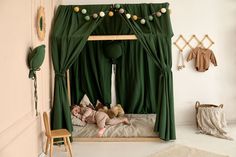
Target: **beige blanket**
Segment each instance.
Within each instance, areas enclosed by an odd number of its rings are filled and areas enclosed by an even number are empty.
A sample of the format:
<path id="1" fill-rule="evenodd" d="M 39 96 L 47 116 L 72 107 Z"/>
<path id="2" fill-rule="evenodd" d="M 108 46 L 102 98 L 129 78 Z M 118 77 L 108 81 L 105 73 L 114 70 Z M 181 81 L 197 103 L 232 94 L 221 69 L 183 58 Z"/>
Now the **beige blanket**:
<path id="1" fill-rule="evenodd" d="M 227 124 L 225 119 L 225 115 L 222 108 L 220 107 L 199 107 L 198 109 L 197 118 L 198 128 L 200 132 L 201 133 L 215 136 L 216 137 L 232 140 L 232 138 L 227 135 L 227 130 L 226 132 L 227 126 Z"/>
<path id="2" fill-rule="evenodd" d="M 107 126 L 105 131 L 103 137 L 158 137 L 157 133 L 154 132 L 154 126 L 156 118 L 155 114 L 128 114 L 126 115 L 125 115 L 129 120 L 130 121 L 130 125 L 119 124 L 117 125 L 111 126 Z M 98 133 L 98 129 L 96 125 L 97 124 L 87 124 L 83 127 L 74 125 L 72 134 L 73 138 L 80 137 L 96 137 L 97 133 Z"/>

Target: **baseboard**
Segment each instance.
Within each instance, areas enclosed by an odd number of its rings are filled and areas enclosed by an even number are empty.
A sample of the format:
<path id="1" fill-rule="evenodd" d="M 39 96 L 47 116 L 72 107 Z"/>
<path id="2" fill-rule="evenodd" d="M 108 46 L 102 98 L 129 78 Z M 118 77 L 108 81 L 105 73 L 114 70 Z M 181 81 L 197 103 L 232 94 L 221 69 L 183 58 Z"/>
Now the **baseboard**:
<path id="1" fill-rule="evenodd" d="M 40 153 L 38 157 L 46 157 L 47 155 L 43 152 L 41 153 Z"/>
<path id="2" fill-rule="evenodd" d="M 236 120 L 231 120 L 227 122 L 229 125 L 234 124 L 236 124 Z"/>
<path id="3" fill-rule="evenodd" d="M 40 112 L 39 116 L 34 116 L 36 115 L 32 112 L 29 112 L 25 114 L 25 115 L 10 126 L 0 133 L 0 151 L 6 147 L 8 145 L 14 141 L 18 139 L 16 138 L 19 137 L 30 127 L 35 123 L 41 123 L 40 120 L 39 122 L 41 113 Z"/>

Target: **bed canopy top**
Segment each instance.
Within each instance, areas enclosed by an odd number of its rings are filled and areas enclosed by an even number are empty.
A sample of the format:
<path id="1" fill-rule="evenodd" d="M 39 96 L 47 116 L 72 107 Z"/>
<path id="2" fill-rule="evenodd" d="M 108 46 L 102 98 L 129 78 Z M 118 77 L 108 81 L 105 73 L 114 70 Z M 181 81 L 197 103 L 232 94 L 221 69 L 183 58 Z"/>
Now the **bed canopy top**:
<path id="1" fill-rule="evenodd" d="M 154 131 L 158 133 L 160 138 L 167 141 L 175 139 L 174 105 L 173 98 L 173 84 L 171 66 L 172 66 L 171 49 L 171 38 L 173 34 L 170 21 L 168 9 L 169 3 L 162 3 L 158 4 L 127 4 L 105 5 L 79 5 L 59 6 L 56 14 L 54 18 L 54 23 L 52 28 L 51 41 L 51 49 L 52 57 L 55 73 L 54 99 L 51 118 L 52 118 L 52 129 L 66 128 L 70 131 L 72 131 L 72 126 L 70 114 L 69 102 L 67 94 L 66 72 L 76 61 L 83 50 L 88 40 L 101 40 L 101 36 L 97 37 L 96 35 L 104 35 L 103 41 L 113 37 L 114 40 L 126 38 L 128 40 L 137 40 L 142 46 L 149 57 L 151 58 L 159 72 L 158 93 L 155 95 L 158 99 L 156 113 L 156 122 Z M 125 35 L 123 36 L 107 36 L 105 35 Z"/>

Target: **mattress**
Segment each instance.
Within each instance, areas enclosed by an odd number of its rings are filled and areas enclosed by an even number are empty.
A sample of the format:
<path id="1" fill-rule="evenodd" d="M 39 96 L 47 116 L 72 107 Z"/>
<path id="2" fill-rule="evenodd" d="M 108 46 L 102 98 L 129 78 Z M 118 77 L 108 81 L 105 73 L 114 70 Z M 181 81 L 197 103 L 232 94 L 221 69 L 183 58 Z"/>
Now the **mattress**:
<path id="1" fill-rule="evenodd" d="M 156 118 L 156 114 L 126 114 L 125 117 L 129 118 L 130 124 L 131 125 L 120 124 L 112 126 L 106 126 L 106 130 L 103 135 L 103 137 L 121 137 L 119 138 L 128 137 L 158 137 L 158 134 L 153 131 L 154 129 L 155 122 Z M 98 133 L 98 129 L 96 124 L 87 124 L 84 126 L 73 126 L 73 130 L 72 135 L 73 138 L 87 138 L 96 137 L 97 133 Z"/>

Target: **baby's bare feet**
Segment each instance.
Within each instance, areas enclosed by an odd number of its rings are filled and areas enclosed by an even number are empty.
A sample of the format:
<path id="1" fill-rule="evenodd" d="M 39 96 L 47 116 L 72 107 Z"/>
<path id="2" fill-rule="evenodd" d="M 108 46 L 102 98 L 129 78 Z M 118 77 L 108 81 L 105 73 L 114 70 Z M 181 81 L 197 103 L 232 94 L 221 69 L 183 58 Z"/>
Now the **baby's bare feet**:
<path id="1" fill-rule="evenodd" d="M 99 129 L 97 136 L 98 137 L 102 137 L 102 136 L 104 133 L 106 129 L 107 128 L 101 128 L 103 129 Z"/>
<path id="2" fill-rule="evenodd" d="M 123 123 L 127 125 L 130 125 L 130 123 L 128 119 L 126 118 L 124 118 Z"/>

